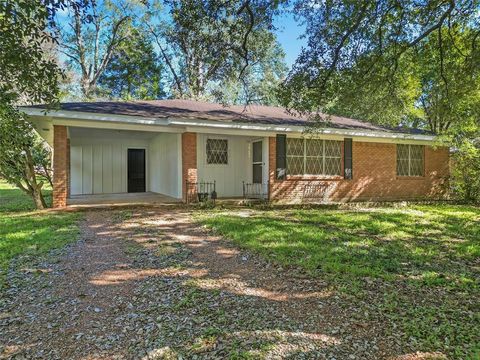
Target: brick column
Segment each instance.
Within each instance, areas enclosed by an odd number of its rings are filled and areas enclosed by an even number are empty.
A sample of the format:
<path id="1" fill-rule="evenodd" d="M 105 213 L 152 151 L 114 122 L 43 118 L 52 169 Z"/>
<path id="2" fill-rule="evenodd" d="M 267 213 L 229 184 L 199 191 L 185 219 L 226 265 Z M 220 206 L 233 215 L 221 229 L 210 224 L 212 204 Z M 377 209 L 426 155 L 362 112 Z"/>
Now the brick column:
<path id="1" fill-rule="evenodd" d="M 183 191 L 182 192 L 184 201 L 188 200 L 187 199 L 187 191 L 186 182 L 197 182 L 197 134 L 195 133 L 187 132 L 182 134 L 182 187 Z"/>
<path id="2" fill-rule="evenodd" d="M 53 207 L 58 208 L 65 207 L 66 203 L 68 187 L 68 167 L 67 169 L 68 156 L 67 127 L 54 125 L 53 173 Z"/>

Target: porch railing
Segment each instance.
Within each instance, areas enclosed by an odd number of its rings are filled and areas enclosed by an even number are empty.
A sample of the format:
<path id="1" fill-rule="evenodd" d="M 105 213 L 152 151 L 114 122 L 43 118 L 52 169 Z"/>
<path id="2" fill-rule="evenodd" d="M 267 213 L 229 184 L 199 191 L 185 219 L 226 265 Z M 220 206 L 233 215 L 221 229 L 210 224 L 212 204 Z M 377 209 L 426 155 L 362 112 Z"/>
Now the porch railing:
<path id="1" fill-rule="evenodd" d="M 210 182 L 200 181 L 202 182 L 192 182 L 186 181 L 186 203 L 205 202 L 210 200 L 214 202 L 217 198 L 216 187 L 216 181 Z"/>
<path id="2" fill-rule="evenodd" d="M 243 182 L 243 198 L 247 200 L 247 199 L 268 200 L 268 193 L 269 189 L 268 182 L 266 183 L 249 183 Z"/>

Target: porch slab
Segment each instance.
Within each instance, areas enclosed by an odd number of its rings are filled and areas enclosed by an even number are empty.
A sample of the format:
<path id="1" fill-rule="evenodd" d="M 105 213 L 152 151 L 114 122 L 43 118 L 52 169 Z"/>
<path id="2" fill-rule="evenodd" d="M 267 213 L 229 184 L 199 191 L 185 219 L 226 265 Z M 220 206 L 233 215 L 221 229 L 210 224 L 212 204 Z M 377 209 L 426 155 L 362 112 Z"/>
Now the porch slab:
<path id="1" fill-rule="evenodd" d="M 150 192 L 146 192 L 142 193 L 125 193 L 105 194 L 83 195 L 74 195 L 67 199 L 67 206 L 81 207 L 102 206 L 106 205 L 110 206 L 121 205 L 159 205 L 176 204 L 181 203 L 181 200 L 162 194 Z"/>

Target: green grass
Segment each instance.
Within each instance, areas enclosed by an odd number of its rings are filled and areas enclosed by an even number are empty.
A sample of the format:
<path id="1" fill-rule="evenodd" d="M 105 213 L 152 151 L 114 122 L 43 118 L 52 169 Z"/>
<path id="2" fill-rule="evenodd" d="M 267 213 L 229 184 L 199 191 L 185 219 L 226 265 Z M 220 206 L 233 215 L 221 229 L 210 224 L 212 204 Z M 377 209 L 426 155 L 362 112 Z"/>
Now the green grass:
<path id="1" fill-rule="evenodd" d="M 415 282 L 435 284 L 447 284 L 454 287 L 473 286 L 478 275 L 474 267 L 474 262 L 480 255 L 480 209 L 472 207 L 452 206 L 413 206 L 405 209 L 368 209 L 357 211 L 335 210 L 283 210 L 256 212 L 247 219 L 243 216 L 225 213 L 219 213 L 202 218 L 202 222 L 218 231 L 241 246 L 261 253 L 283 264 L 300 266 L 311 272 L 321 272 L 343 277 L 379 277 L 385 279 L 407 278 Z"/>
<path id="2" fill-rule="evenodd" d="M 10 185 L 4 181 L 5 180 L 0 179 L 0 213 L 9 212 L 13 212 L 34 210 L 35 208 L 34 204 L 31 198 L 25 195 L 21 190 Z M 50 186 L 43 186 L 46 188 L 43 192 L 44 196 L 47 206 L 51 206 L 52 192 Z"/>
<path id="3" fill-rule="evenodd" d="M 72 212 L 36 211 L 32 200 L 19 190 L 12 187 L 0 179 L 0 289 L 5 285 L 6 272 L 13 259 L 20 255 L 38 256 L 75 240 L 78 234 L 77 222 L 80 215 Z M 50 203 L 51 195 L 51 190 L 46 190 L 46 199 Z"/>
<path id="4" fill-rule="evenodd" d="M 402 208 L 367 208 L 354 210 L 300 209 L 255 210 L 251 212 L 219 211 L 199 215 L 200 222 L 244 248 L 262 255 L 283 265 L 303 268 L 312 276 L 325 278 L 341 293 L 359 301 L 367 299 L 374 304 L 379 318 L 389 320 L 404 331 L 405 338 L 417 345 L 419 349 L 443 351 L 455 357 L 474 357 L 480 354 L 478 331 L 480 327 L 479 307 L 480 209 L 475 206 L 440 205 L 414 205 Z M 373 281 L 380 285 L 376 294 L 370 293 L 367 284 Z"/>

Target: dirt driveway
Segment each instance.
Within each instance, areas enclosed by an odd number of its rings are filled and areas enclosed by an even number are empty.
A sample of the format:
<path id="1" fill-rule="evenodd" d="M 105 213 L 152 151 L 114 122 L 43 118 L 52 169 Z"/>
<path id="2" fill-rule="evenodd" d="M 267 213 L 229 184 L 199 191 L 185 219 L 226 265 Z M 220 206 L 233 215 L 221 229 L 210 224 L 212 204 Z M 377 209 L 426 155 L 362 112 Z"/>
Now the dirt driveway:
<path id="1" fill-rule="evenodd" d="M 314 280 L 294 269 L 285 269 L 237 249 L 227 241 L 211 235 L 194 223 L 189 212 L 182 209 L 158 208 L 138 208 L 125 210 L 89 210 L 81 226 L 81 239 L 63 250 L 54 252 L 29 267 L 19 266 L 9 274 L 10 289 L 0 299 L 0 357 L 62 359 L 128 358 L 163 359 L 225 359 L 259 358 L 328 359 L 419 358 L 420 354 L 403 357 L 396 339 L 383 334 L 381 326 L 363 321 L 357 309 L 329 289 L 328 284 Z"/>

